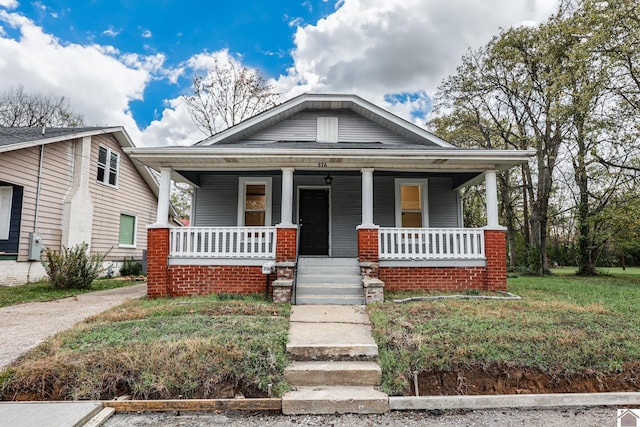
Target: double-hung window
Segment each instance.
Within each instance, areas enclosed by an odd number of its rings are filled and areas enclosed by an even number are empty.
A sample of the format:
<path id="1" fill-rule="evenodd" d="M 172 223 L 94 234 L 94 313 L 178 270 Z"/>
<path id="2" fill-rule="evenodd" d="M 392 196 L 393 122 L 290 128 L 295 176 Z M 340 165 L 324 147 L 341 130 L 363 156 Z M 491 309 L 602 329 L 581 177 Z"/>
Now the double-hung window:
<path id="1" fill-rule="evenodd" d="M 271 177 L 260 177 L 253 178 L 245 177 L 241 177 L 239 181 L 238 210 L 238 226 L 271 226 L 271 201 L 272 197 L 271 193 L 272 181 Z"/>
<path id="2" fill-rule="evenodd" d="M 427 181 L 426 179 L 411 180 L 403 179 L 395 179 L 396 227 L 411 228 L 421 228 L 428 227 Z"/>
<path id="3" fill-rule="evenodd" d="M 118 182 L 119 157 L 119 153 L 113 151 L 109 148 L 101 145 L 99 148 L 97 170 L 97 181 L 110 186 L 116 187 Z"/>

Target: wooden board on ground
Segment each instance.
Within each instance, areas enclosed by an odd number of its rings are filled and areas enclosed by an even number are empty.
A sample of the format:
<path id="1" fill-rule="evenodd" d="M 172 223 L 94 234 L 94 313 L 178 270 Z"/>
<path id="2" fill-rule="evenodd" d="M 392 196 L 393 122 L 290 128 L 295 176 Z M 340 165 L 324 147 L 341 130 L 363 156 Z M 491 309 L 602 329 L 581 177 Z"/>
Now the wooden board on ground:
<path id="1" fill-rule="evenodd" d="M 151 412 L 174 411 L 213 411 L 236 410 L 259 411 L 281 411 L 282 406 L 281 399 L 271 398 L 256 398 L 252 399 L 201 399 L 179 400 L 137 400 L 115 401 L 103 401 L 104 406 L 113 408 L 118 412 L 134 412 L 147 411 Z"/>

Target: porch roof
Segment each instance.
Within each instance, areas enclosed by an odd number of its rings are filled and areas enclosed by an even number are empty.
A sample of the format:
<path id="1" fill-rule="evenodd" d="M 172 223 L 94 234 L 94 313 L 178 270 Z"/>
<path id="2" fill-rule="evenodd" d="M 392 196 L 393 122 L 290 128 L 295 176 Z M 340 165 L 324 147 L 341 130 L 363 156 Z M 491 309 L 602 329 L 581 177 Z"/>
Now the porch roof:
<path id="1" fill-rule="evenodd" d="M 272 147 L 253 148 L 216 148 L 199 146 L 181 147 L 136 148 L 127 150 L 130 158 L 157 170 L 170 167 L 174 172 L 174 179 L 181 181 L 186 179 L 177 172 L 182 171 L 186 172 L 271 170 L 290 167 L 300 170 L 332 171 L 337 170 L 359 170 L 363 168 L 372 168 L 376 170 L 419 172 L 481 173 L 487 170 L 503 171 L 529 160 L 533 152 L 528 150 L 435 149 L 391 149 L 377 150 L 369 148 L 295 148 L 290 145 L 276 148 Z"/>

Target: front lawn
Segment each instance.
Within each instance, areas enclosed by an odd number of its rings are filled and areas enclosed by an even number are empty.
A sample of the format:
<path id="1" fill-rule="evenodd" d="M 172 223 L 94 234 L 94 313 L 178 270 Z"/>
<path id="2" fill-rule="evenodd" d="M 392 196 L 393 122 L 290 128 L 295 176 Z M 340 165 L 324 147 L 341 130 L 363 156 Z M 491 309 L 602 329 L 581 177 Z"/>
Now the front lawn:
<path id="1" fill-rule="evenodd" d="M 374 336 L 379 346 L 379 355 L 383 373 L 383 389 L 390 394 L 414 394 L 413 372 L 417 372 L 420 394 L 475 394 L 511 392 L 588 391 L 640 390 L 640 276 L 632 274 L 585 278 L 566 275 L 546 277 L 522 277 L 509 279 L 509 291 L 523 297 L 521 301 L 452 300 L 413 302 L 402 304 L 386 303 L 367 307 L 374 326 Z"/>
<path id="2" fill-rule="evenodd" d="M 110 399 L 127 393 L 138 399 L 196 398 L 229 398 L 240 394 L 249 397 L 266 397 L 271 383 L 274 394 L 279 396 L 286 388 L 282 373 L 288 363 L 286 349 L 289 306 L 267 303 L 258 298 L 227 298 L 214 296 L 131 301 L 88 320 L 78 326 L 57 335 L 24 357 L 0 375 L 3 400 L 39 400 Z"/>
<path id="3" fill-rule="evenodd" d="M 16 286 L 0 286 L 0 307 L 29 302 L 39 302 L 55 300 L 93 291 L 110 289 L 133 285 L 140 282 L 118 279 L 97 279 L 92 283 L 91 288 L 79 290 L 77 289 L 54 289 L 47 280 Z"/>

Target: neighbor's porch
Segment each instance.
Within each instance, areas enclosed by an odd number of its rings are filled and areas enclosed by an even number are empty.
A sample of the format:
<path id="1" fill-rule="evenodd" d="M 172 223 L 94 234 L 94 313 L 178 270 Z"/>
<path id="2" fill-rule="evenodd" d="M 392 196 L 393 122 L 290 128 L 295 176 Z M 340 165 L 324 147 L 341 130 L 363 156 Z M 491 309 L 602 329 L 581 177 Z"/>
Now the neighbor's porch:
<path id="1" fill-rule="evenodd" d="M 268 262 L 276 263 L 276 271 L 268 275 L 273 282 L 273 295 L 276 300 L 289 301 L 292 288 L 295 284 L 295 269 L 300 250 L 301 229 L 300 218 L 294 218 L 294 168 L 281 168 L 280 221 L 274 226 L 198 227 L 170 228 L 165 225 L 163 209 L 168 209 L 171 169 L 164 167 L 161 171 L 161 187 L 158 208 L 158 222 L 149 228 L 149 296 L 202 294 L 211 292 L 254 293 L 264 292 L 266 279 L 261 267 Z M 416 212 L 400 212 L 409 219 L 393 227 L 380 227 L 374 223 L 374 169 L 361 169 L 361 221 L 355 228 L 357 239 L 357 257 L 360 263 L 364 287 L 372 294 L 370 299 L 380 299 L 382 286 L 396 290 L 435 288 L 456 290 L 470 288 L 498 290 L 506 289 L 506 247 L 503 229 L 498 225 L 497 204 L 496 171 L 490 170 L 484 173 L 487 196 L 487 227 L 479 229 L 455 227 L 406 227 L 407 223 L 417 223 Z"/>

